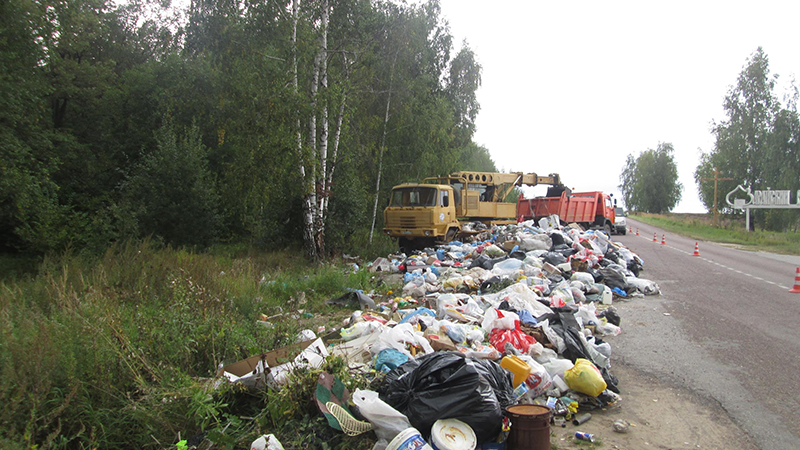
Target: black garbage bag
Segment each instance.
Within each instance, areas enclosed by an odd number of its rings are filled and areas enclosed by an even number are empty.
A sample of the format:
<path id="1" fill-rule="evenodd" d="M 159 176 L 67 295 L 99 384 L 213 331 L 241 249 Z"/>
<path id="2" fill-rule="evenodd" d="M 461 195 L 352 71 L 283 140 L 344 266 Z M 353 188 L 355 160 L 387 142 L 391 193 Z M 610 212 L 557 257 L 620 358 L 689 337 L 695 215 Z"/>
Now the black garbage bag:
<path id="1" fill-rule="evenodd" d="M 565 263 L 568 260 L 562 254 L 555 252 L 548 252 L 542 255 L 543 261 L 551 264 L 555 266 Z"/>
<path id="2" fill-rule="evenodd" d="M 493 276 L 485 280 L 482 284 L 481 282 L 480 288 L 481 292 L 486 293 L 497 292 L 493 289 L 495 285 L 499 285 L 502 281 L 501 277 L 497 276 Z"/>
<path id="3" fill-rule="evenodd" d="M 573 248 L 569 247 L 567 247 L 567 248 L 555 251 L 565 257 L 567 260 L 571 256 L 577 253 L 577 250 Z"/>
<path id="4" fill-rule="evenodd" d="M 550 237 L 552 241 L 552 245 L 551 250 L 560 246 L 566 245 L 565 239 L 564 238 L 564 234 L 554 232 L 549 234 L 549 238 Z"/>
<path id="5" fill-rule="evenodd" d="M 606 253 L 604 254 L 604 258 L 611 261 L 616 264 L 620 264 L 620 260 L 621 260 L 619 253 L 615 251 L 613 247 L 609 246 L 609 247 Z"/>
<path id="6" fill-rule="evenodd" d="M 591 357 L 586 352 L 579 334 L 581 334 L 579 328 L 561 325 L 551 327 L 564 339 L 566 347 L 564 352 L 560 355 L 574 363 L 579 357 L 587 360 L 592 361 Z"/>
<path id="7" fill-rule="evenodd" d="M 620 326 L 621 319 L 616 309 L 612 306 L 596 314 L 598 318 L 605 317 L 608 322 L 616 326 Z"/>
<path id="8" fill-rule="evenodd" d="M 627 269 L 631 272 L 637 277 L 639 277 L 640 272 L 643 268 L 641 264 L 634 260 L 631 260 L 627 265 Z"/>
<path id="9" fill-rule="evenodd" d="M 489 383 L 492 387 L 502 410 L 509 406 L 513 405 L 515 401 L 513 390 L 513 375 L 508 371 L 504 369 L 497 363 L 491 360 L 479 359 L 469 359 L 474 362 L 479 372 Z"/>
<path id="10" fill-rule="evenodd" d="M 526 253 L 520 250 L 517 250 L 512 252 L 508 255 L 511 259 L 512 258 L 524 261 L 527 257 Z"/>
<path id="11" fill-rule="evenodd" d="M 494 266 L 495 265 L 500 262 L 509 259 L 509 255 L 505 255 L 507 256 L 504 256 L 492 259 L 489 262 L 488 268 L 484 267 L 487 270 L 491 270 Z"/>
<path id="12" fill-rule="evenodd" d="M 613 264 L 606 267 L 604 267 L 598 270 L 599 274 L 603 276 L 603 283 L 612 288 L 618 288 L 626 291 L 627 283 L 625 277 L 625 269 L 621 266 Z"/>
<path id="13" fill-rule="evenodd" d="M 618 385 L 619 382 L 617 377 L 612 374 L 607 368 L 601 368 L 601 373 L 603 378 L 607 385 L 607 389 L 615 393 L 619 394 L 620 392 Z"/>
<path id="14" fill-rule="evenodd" d="M 388 374 L 378 391 L 381 399 L 407 416 L 411 424 L 424 435 L 428 435 L 434 422 L 440 419 L 453 418 L 463 421 L 472 427 L 479 443 L 486 442 L 496 437 L 500 433 L 503 417 L 503 407 L 492 385 L 493 381 L 505 389 L 503 378 L 498 375 L 491 375 L 493 370 L 457 352 L 436 352 L 402 365 Z"/>
<path id="15" fill-rule="evenodd" d="M 492 293 L 496 293 L 510 286 L 516 282 L 514 280 L 507 277 L 493 276 L 492 277 L 483 282 L 480 286 L 480 290 L 482 294 Z"/>
<path id="16" fill-rule="evenodd" d="M 473 259 L 469 267 L 469 269 L 476 268 L 474 267 L 479 267 L 484 268 L 484 264 L 488 263 L 491 259 L 486 255 L 481 254 L 476 258 Z"/>
<path id="17" fill-rule="evenodd" d="M 492 259 L 486 255 L 481 254 L 481 255 L 473 259 L 472 263 L 470 264 L 469 268 L 480 267 L 486 270 L 492 270 L 495 264 L 508 259 L 508 256 L 504 256 Z"/>
<path id="18" fill-rule="evenodd" d="M 553 273 L 555 274 L 549 274 L 547 275 L 547 279 L 552 285 L 556 285 L 564 281 L 564 277 L 557 273 Z M 548 293 L 549 294 L 544 294 L 546 295 L 550 294 Z"/>
<path id="19" fill-rule="evenodd" d="M 346 307 L 358 305 L 357 307 L 361 309 L 370 309 L 374 310 L 376 305 L 372 299 L 364 293 L 357 291 L 351 291 L 339 297 L 330 299 L 326 301 L 326 304 Z"/>

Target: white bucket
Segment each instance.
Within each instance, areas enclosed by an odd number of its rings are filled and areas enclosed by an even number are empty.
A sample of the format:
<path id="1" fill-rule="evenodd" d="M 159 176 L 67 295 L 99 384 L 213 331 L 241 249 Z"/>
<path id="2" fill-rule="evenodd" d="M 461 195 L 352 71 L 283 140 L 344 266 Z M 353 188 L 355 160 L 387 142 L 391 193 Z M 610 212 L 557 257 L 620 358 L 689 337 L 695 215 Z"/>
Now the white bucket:
<path id="1" fill-rule="evenodd" d="M 431 441 L 435 450 L 474 450 L 477 445 L 476 435 L 470 426 L 462 421 L 455 419 L 443 419 L 436 421 L 432 427 L 431 434 Z"/>
<path id="2" fill-rule="evenodd" d="M 422 437 L 419 432 L 419 431 L 412 427 L 406 429 L 400 433 L 390 442 L 386 448 L 386 450 L 433 450 Z"/>

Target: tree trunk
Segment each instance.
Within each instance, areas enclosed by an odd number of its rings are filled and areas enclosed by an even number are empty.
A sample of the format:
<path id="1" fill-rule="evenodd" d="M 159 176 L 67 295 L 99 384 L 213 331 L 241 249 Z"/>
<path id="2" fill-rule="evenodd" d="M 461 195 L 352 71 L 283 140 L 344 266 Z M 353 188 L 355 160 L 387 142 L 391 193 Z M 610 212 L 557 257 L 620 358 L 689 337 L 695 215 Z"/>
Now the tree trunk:
<path id="1" fill-rule="evenodd" d="M 372 221 L 369 236 L 369 242 L 372 243 L 376 219 L 377 213 L 381 181 L 382 167 L 382 161 L 385 145 L 388 124 L 392 90 L 393 86 L 393 81 L 394 69 L 397 55 L 395 54 L 390 71 L 390 75 L 389 88 L 387 98 L 381 142 L 378 157 L 378 167 L 376 181 L 375 198 L 373 208 Z"/>
<path id="2" fill-rule="evenodd" d="M 332 188 L 332 182 L 333 176 L 338 160 L 338 151 L 345 109 L 348 93 L 346 89 L 342 92 L 342 99 L 339 108 L 334 135 L 332 147 L 332 153 L 330 159 L 330 166 L 327 173 L 327 178 L 325 182 L 325 191 L 323 207 L 321 209 L 323 220 L 323 224 L 326 219 L 330 198 L 330 192 Z M 345 77 L 345 84 L 349 79 L 349 62 L 346 52 L 343 56 L 343 62 Z"/>
<path id="3" fill-rule="evenodd" d="M 324 256 L 325 252 L 324 245 L 324 233 L 325 229 L 323 211 L 328 193 L 327 180 L 327 167 L 328 139 L 329 131 L 327 98 L 323 97 L 320 121 L 319 158 L 319 169 L 315 175 L 316 183 L 319 189 L 315 214 L 315 243 L 318 255 Z M 320 65 L 320 83 L 323 93 L 327 96 L 328 81 L 327 70 L 327 34 L 329 18 L 329 5 L 327 0 L 322 1 L 321 32 L 319 57 Z"/>
<path id="4" fill-rule="evenodd" d="M 305 190 L 303 196 L 303 233 L 307 257 L 315 261 L 318 257 L 314 243 L 313 222 L 313 215 L 314 201 L 307 189 L 309 178 L 313 179 L 313 168 L 310 175 L 308 174 L 305 165 L 305 159 L 302 146 L 301 121 L 298 110 L 296 121 L 296 155 L 298 159 L 300 180 Z M 297 33 L 299 0 L 292 0 L 292 28 L 291 43 L 292 65 L 292 83 L 295 96 L 299 96 L 298 68 L 297 47 Z"/>

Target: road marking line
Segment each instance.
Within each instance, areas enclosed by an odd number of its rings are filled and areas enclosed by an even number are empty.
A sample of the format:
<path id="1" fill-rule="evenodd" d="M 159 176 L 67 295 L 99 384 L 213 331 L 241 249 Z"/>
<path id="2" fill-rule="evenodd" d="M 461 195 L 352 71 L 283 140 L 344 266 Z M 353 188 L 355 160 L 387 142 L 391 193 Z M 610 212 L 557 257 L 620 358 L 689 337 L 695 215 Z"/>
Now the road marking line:
<path id="1" fill-rule="evenodd" d="M 769 284 L 783 289 L 789 289 L 789 288 L 771 281 L 762 278 L 727 266 L 719 263 L 719 262 L 708 259 L 704 257 L 700 257 L 701 260 L 717 265 L 719 267 L 724 268 L 737 273 Z M 670 245 L 664 245 L 658 247 L 666 247 L 679 252 L 686 255 L 693 255 L 693 253 L 674 247 Z M 640 234 L 639 237 L 648 241 L 652 241 L 649 237 L 644 234 Z"/>

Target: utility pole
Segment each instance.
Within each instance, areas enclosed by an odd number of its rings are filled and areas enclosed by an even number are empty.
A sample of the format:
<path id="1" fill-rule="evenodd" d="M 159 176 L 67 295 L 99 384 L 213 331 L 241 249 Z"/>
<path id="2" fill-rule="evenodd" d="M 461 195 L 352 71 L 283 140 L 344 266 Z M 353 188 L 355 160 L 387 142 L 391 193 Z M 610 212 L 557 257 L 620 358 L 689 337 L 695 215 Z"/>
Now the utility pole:
<path id="1" fill-rule="evenodd" d="M 701 178 L 701 181 L 714 181 L 714 207 L 713 205 L 714 213 L 714 226 L 718 228 L 718 181 L 725 181 L 734 180 L 731 178 L 719 178 L 720 173 L 715 166 L 713 173 L 714 173 L 714 178 Z"/>

